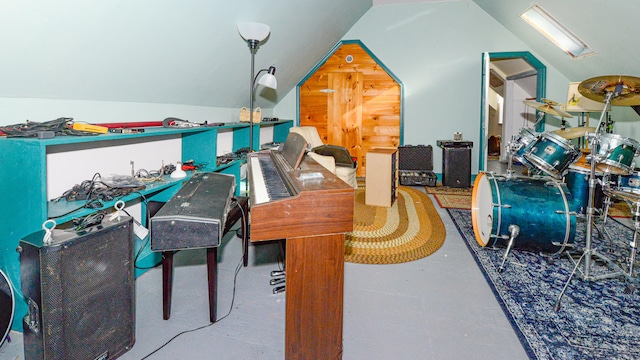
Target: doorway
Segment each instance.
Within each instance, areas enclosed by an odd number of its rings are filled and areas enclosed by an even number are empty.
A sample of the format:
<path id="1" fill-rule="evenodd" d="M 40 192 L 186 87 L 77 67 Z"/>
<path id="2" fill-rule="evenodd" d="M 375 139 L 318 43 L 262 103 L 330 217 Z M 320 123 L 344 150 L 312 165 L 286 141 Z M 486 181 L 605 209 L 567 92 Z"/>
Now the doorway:
<path id="1" fill-rule="evenodd" d="M 519 134 L 520 128 L 534 128 L 536 132 L 544 132 L 544 116 L 541 121 L 536 122 L 537 117 L 536 110 L 526 106 L 523 101 L 527 100 L 540 101 L 546 96 L 546 67 L 529 52 L 501 52 L 499 53 L 483 53 L 482 89 L 480 129 L 479 171 L 486 171 L 493 162 L 501 164 L 498 168 L 505 167 L 508 160 L 508 155 L 505 149 L 506 144 Z M 491 171 L 496 168 L 491 165 Z"/>

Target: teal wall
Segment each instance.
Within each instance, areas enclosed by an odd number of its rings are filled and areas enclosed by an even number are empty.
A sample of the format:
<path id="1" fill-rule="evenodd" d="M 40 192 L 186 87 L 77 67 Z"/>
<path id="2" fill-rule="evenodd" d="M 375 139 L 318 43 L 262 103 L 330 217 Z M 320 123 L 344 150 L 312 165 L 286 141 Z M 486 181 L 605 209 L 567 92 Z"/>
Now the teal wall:
<path id="1" fill-rule="evenodd" d="M 482 52 L 504 52 L 529 51 L 547 66 L 547 97 L 560 102 L 566 102 L 569 81 L 500 24 L 470 0 L 372 7 L 345 35 L 344 40 L 356 39 L 361 41 L 404 83 L 404 143 L 413 145 L 422 144 L 435 146 L 438 139 L 451 139 L 456 131 L 462 132 L 465 140 L 474 141 L 472 172 L 477 172 L 479 155 L 479 136 Z M 274 108 L 274 115 L 283 118 L 296 118 L 295 89 Z M 442 152 L 438 148 L 434 153 L 434 170 L 440 173 Z"/>

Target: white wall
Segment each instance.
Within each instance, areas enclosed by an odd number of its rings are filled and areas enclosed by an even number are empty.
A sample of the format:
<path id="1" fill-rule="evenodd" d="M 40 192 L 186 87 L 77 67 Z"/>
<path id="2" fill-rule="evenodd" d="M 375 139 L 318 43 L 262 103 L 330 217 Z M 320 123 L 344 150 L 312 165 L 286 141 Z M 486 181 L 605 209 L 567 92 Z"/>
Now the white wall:
<path id="1" fill-rule="evenodd" d="M 403 82 L 405 88 L 404 109 L 404 143 L 414 145 L 421 144 L 435 146 L 438 139 L 451 139 L 454 132 L 461 131 L 465 140 L 474 141 L 472 172 L 478 172 L 482 52 L 500 52 L 531 51 L 528 47 L 470 0 L 382 6 L 374 6 L 344 35 L 345 40 L 358 39 Z M 537 58 L 547 66 L 547 97 L 562 103 L 567 95 L 568 80 L 541 58 Z M 274 109 L 275 116 L 294 114 L 297 119 L 294 88 Z M 434 171 L 441 172 L 442 152 L 437 149 L 434 153 Z"/>
<path id="2" fill-rule="evenodd" d="M 79 122 L 97 123 L 120 122 L 161 121 L 168 117 L 176 117 L 194 122 L 238 122 L 239 109 L 227 108 L 216 108 L 173 104 L 139 103 L 100 101 L 66 100 L 19 98 L 0 98 L 0 125 L 6 125 L 23 123 L 27 120 L 42 122 L 51 120 L 61 117 L 70 117 Z"/>

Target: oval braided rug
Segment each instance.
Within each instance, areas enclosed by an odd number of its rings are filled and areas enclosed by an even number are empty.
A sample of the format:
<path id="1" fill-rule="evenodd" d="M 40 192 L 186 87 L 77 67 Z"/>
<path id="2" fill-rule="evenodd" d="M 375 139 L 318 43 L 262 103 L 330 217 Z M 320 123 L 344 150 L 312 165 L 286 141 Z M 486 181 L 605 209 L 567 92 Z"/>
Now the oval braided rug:
<path id="1" fill-rule="evenodd" d="M 444 242 L 446 231 L 444 225 L 431 200 L 423 191 L 400 185 L 397 201 L 390 208 L 365 205 L 365 191 L 364 187 L 357 189 L 355 195 L 354 224 L 354 230 L 346 234 L 345 247 L 345 261 L 366 264 L 390 264 L 408 262 L 428 256 L 440 248 Z"/>

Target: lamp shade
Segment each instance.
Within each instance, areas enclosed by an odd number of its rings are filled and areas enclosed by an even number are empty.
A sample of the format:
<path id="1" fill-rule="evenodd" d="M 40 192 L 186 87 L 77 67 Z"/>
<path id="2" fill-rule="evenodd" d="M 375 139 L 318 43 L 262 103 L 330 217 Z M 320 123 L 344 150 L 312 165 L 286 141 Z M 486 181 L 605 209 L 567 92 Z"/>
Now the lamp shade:
<path id="1" fill-rule="evenodd" d="M 270 26 L 261 23 L 251 22 L 238 22 L 237 26 L 239 34 L 247 41 L 252 40 L 256 40 L 259 42 L 263 41 L 270 33 Z"/>
<path id="2" fill-rule="evenodd" d="M 277 80 L 275 76 L 275 72 L 276 68 L 272 66 L 268 68 L 268 72 L 261 77 L 258 81 L 258 84 L 274 89 L 277 89 Z"/>

